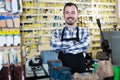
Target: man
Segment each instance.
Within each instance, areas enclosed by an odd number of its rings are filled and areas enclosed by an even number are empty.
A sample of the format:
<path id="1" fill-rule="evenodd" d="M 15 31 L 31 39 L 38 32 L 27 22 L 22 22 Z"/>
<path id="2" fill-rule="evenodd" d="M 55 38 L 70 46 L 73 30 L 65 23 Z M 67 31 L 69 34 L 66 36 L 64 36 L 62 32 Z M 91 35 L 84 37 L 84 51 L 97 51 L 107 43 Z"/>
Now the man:
<path id="1" fill-rule="evenodd" d="M 86 71 L 85 61 L 85 57 L 84 57 L 83 53 L 87 51 L 89 47 L 90 43 L 90 35 L 87 29 L 82 27 L 77 27 L 76 24 L 77 19 L 79 15 L 78 12 L 78 7 L 73 3 L 66 3 L 64 7 L 63 14 L 66 24 L 67 25 L 63 28 L 65 29 L 60 30 L 56 30 L 51 38 L 50 45 L 53 49 L 58 50 L 59 50 L 59 53 L 58 58 L 62 61 L 63 65 L 71 68 L 72 75 L 73 74 L 76 72 L 77 72 L 81 73 Z"/>

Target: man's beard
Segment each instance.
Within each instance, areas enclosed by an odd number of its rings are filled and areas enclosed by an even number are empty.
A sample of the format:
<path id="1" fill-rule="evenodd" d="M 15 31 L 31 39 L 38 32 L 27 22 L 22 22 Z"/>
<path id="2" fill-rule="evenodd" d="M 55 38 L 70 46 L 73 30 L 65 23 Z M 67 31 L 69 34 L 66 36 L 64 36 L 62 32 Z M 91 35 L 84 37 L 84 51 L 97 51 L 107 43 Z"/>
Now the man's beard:
<path id="1" fill-rule="evenodd" d="M 65 22 L 69 25 L 73 25 L 75 23 Z"/>
<path id="2" fill-rule="evenodd" d="M 74 24 L 76 20 L 74 20 L 74 18 L 70 17 L 68 19 L 67 17 L 66 23 L 69 25 L 73 25 Z M 69 21 L 69 19 L 73 19 L 72 21 Z"/>

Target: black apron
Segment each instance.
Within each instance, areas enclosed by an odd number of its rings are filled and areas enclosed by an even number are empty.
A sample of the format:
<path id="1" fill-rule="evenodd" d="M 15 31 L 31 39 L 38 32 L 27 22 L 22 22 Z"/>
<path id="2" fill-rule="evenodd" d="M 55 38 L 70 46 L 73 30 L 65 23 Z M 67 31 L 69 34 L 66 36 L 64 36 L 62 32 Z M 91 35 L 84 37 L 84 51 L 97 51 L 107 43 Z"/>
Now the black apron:
<path id="1" fill-rule="evenodd" d="M 83 55 L 83 53 L 74 54 L 70 53 L 64 53 L 61 51 L 60 51 L 58 56 L 58 60 L 59 58 L 62 62 L 64 67 L 65 66 L 71 68 L 71 73 L 74 74 L 75 72 L 82 73 L 86 71 L 85 59 Z M 77 26 L 77 31 L 76 36 L 78 37 L 74 38 L 71 38 L 67 39 L 69 38 L 65 39 L 63 37 L 64 34 L 65 28 L 63 29 L 62 34 L 61 41 L 66 41 L 75 40 L 79 42 L 80 41 L 79 38 L 79 30 Z"/>

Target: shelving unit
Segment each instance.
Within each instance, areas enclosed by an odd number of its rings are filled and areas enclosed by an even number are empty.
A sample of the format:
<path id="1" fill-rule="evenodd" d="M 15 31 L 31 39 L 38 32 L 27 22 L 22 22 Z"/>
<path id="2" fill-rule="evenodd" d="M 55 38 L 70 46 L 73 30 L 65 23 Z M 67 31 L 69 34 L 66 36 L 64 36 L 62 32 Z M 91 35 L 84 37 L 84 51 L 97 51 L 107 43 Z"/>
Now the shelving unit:
<path id="1" fill-rule="evenodd" d="M 21 16 L 22 32 L 24 40 L 22 45 L 23 45 L 30 48 L 30 50 L 36 50 L 36 53 L 39 53 L 39 51 L 44 50 L 50 49 L 50 48 L 49 44 L 52 33 L 55 29 L 61 28 L 62 29 L 64 27 L 65 23 L 63 18 L 62 11 L 64 3 L 68 2 L 72 2 L 76 3 L 79 9 L 80 16 L 79 17 L 77 25 L 79 26 L 83 26 L 88 28 L 91 34 L 91 44 L 89 49 L 88 52 L 93 52 L 91 53 L 96 54 L 97 51 L 101 51 L 100 44 L 100 34 L 99 29 L 97 25 L 96 20 L 98 17 L 101 21 L 102 29 L 103 31 L 108 30 L 112 31 L 113 29 L 113 25 L 116 24 L 117 20 L 116 16 L 116 0 L 56 0 L 23 0 L 23 13 Z M 31 53 L 29 54 L 33 54 L 33 55 L 35 54 Z"/>
<path id="2" fill-rule="evenodd" d="M 21 41 L 20 37 L 21 39 L 20 34 L 20 14 L 22 11 L 21 0 L 17 1 L 0 1 L 0 5 L 1 3 L 0 8 L 0 53 L 2 56 L 2 64 L 5 65 L 3 64 L 8 64 L 8 65 L 12 63 L 12 64 L 14 63 L 16 64 L 20 62 L 21 64 L 21 54 L 20 43 L 21 45 L 20 41 L 21 43 L 20 39 Z"/>
<path id="3" fill-rule="evenodd" d="M 0 25 L 1 23 L 0 30 L 0 54 L 2 54 L 2 64 L 9 64 L 14 63 L 14 59 L 16 58 L 12 57 L 16 55 L 17 60 L 15 61 L 17 62 L 21 62 L 21 57 L 20 42 L 20 37 L 21 39 L 20 34 L 20 24 L 19 26 L 20 22 L 20 16 L 17 14 L 6 13 L 2 14 L 0 12 Z"/>

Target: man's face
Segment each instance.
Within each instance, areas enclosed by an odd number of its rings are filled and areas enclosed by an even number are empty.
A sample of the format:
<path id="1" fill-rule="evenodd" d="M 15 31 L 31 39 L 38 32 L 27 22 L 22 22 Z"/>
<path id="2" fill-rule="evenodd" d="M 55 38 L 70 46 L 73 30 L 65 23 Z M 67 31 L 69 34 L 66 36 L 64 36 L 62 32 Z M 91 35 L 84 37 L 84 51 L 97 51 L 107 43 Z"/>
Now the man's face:
<path id="1" fill-rule="evenodd" d="M 65 10 L 64 11 L 64 18 L 67 24 L 70 25 L 74 25 L 74 24 L 76 21 L 78 17 L 78 13 L 76 7 L 74 6 L 66 6 Z"/>

